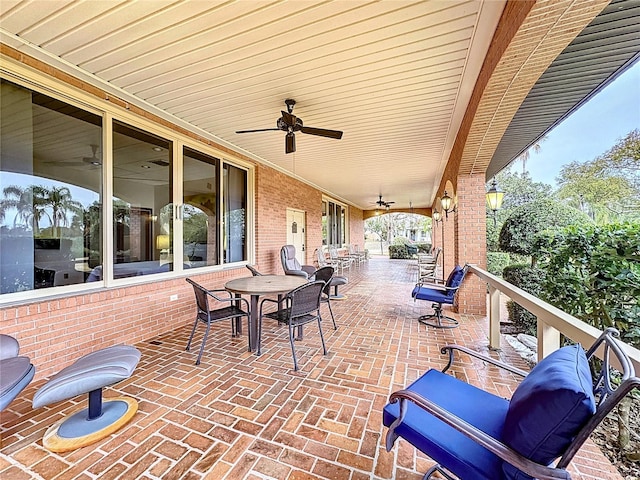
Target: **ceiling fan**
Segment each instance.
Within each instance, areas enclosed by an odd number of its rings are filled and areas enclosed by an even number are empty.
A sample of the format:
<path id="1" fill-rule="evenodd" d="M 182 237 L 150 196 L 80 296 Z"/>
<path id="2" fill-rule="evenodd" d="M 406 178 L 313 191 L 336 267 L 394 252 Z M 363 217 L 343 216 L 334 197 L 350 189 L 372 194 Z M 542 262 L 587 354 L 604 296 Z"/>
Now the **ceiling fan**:
<path id="1" fill-rule="evenodd" d="M 97 157 L 97 153 L 99 146 L 95 144 L 91 144 L 90 146 L 92 150 L 92 157 L 84 157 L 79 161 L 65 161 L 55 160 L 45 161 L 44 164 L 66 167 L 100 167 L 102 164 L 102 158 Z"/>
<path id="2" fill-rule="evenodd" d="M 281 111 L 282 115 L 277 121 L 277 128 L 273 128 L 235 131 L 239 134 L 267 131 L 283 131 L 287 132 L 285 138 L 285 154 L 296 152 L 295 136 L 295 132 L 299 131 L 302 133 L 336 139 L 341 139 L 343 133 L 342 131 L 323 129 L 311 127 L 305 127 L 302 120 L 293 114 L 293 109 L 296 102 L 292 99 L 286 99 L 285 103 L 287 107 L 287 111 Z"/>
<path id="3" fill-rule="evenodd" d="M 89 164 L 94 166 L 98 166 L 102 165 L 102 160 L 95 155 L 97 155 L 98 145 L 92 144 L 90 146 L 92 150 L 92 157 L 83 157 L 82 160 L 84 163 Z"/>
<path id="4" fill-rule="evenodd" d="M 391 205 L 395 203 L 394 201 L 390 201 L 386 202 L 382 200 L 382 196 L 380 193 L 378 201 L 375 202 L 379 207 L 388 209 Z"/>

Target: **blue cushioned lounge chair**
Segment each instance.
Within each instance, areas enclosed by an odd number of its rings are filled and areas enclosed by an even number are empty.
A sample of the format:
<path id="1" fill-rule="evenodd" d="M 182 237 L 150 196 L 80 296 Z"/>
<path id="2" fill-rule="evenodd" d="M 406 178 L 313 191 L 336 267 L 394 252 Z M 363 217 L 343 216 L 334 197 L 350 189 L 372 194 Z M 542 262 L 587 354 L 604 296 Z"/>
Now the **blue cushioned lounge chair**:
<path id="1" fill-rule="evenodd" d="M 412 297 L 416 300 L 424 300 L 433 302 L 434 313 L 430 315 L 424 315 L 418 318 L 419 322 L 437 328 L 453 328 L 458 326 L 458 321 L 451 317 L 446 316 L 442 314 L 442 304 L 454 305 L 457 293 L 463 281 L 468 269 L 468 264 L 463 267 L 457 266 L 452 270 L 444 284 L 440 283 L 425 283 L 421 282 L 417 283 L 412 292 Z"/>
<path id="2" fill-rule="evenodd" d="M 640 379 L 636 377 L 633 365 L 617 340 L 618 332 L 611 328 L 606 330 L 586 353 L 579 344 L 563 347 L 549 355 L 527 373 L 463 347 L 451 345 L 442 348 L 442 354 L 449 354 L 449 362 L 443 371 L 431 369 L 405 389 L 393 393 L 383 411 L 383 424 L 388 427 L 386 447 L 389 452 L 400 436 L 437 463 L 425 473 L 424 480 L 438 472 L 450 479 L 499 480 L 572 479 L 566 468 L 589 435 L 631 390 L 640 388 Z M 524 377 L 510 400 L 494 395 L 445 373 L 452 364 L 456 350 Z M 604 361 L 592 363 L 596 350 Z M 610 365 L 610 361 L 618 364 L 615 372 Z M 592 376 L 591 367 L 598 373 Z"/>

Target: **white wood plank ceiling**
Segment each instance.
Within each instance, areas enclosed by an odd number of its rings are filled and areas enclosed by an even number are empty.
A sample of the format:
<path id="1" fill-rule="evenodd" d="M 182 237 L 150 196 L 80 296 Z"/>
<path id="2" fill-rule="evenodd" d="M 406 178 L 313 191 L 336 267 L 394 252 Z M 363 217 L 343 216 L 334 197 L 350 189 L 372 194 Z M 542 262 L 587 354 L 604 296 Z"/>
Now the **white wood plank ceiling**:
<path id="1" fill-rule="evenodd" d="M 503 0 L 481 1 L 342 0 L 336 1 L 243 1 L 103 0 L 81 1 L 59 0 L 16 1 L 2 0 L 0 7 L 2 41 L 16 48 L 28 48 L 58 59 L 73 70 L 95 76 L 97 84 L 134 97 L 202 130 L 244 153 L 285 170 L 360 208 L 371 208 L 379 194 L 399 208 L 430 207 L 487 48 L 504 5 Z M 296 99 L 295 113 L 307 126 L 344 131 L 342 140 L 296 133 L 297 152 L 286 155 L 284 131 L 236 134 L 237 130 L 275 128 L 286 98 Z"/>

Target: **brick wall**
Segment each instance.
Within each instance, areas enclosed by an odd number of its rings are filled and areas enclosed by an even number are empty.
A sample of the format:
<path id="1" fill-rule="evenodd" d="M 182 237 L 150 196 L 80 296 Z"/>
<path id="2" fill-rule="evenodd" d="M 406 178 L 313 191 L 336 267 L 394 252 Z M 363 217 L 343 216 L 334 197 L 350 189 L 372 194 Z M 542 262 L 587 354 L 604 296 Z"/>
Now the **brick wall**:
<path id="1" fill-rule="evenodd" d="M 287 239 L 286 224 L 286 209 L 291 208 L 306 212 L 306 264 L 313 265 L 313 255 L 315 247 L 322 244 L 321 218 L 322 198 L 321 192 L 270 167 L 259 165 L 256 169 L 256 230 L 257 234 L 256 241 L 256 257 L 257 269 L 264 273 L 283 274 L 279 255 L 281 247 L 286 244 Z"/>
<path id="2" fill-rule="evenodd" d="M 127 287 L 104 289 L 97 292 L 63 296 L 0 309 L 0 332 L 18 337 L 21 345 L 21 354 L 29 356 L 36 367 L 36 379 L 49 377 L 79 357 L 94 350 L 119 343 L 132 344 L 151 339 L 157 335 L 191 323 L 195 314 L 192 288 L 181 278 L 157 282 L 153 282 Z M 286 208 L 292 208 L 305 211 L 307 219 L 307 245 L 321 245 L 321 192 L 272 168 L 258 165 L 256 171 L 256 259 L 259 270 L 269 273 L 282 273 L 279 257 L 280 247 L 286 243 Z M 209 288 L 221 288 L 229 279 L 248 275 L 247 270 L 243 267 L 201 275 L 188 275 Z M 357 215 L 351 219 L 351 229 L 362 231 L 364 227 L 355 225 L 359 219 Z M 313 249 L 307 249 L 307 260 L 312 263 Z M 178 301 L 169 301 L 170 295 L 178 295 Z"/>
<path id="3" fill-rule="evenodd" d="M 349 207 L 349 243 L 355 245 L 359 245 L 360 249 L 364 251 L 364 228 L 363 211 L 354 207 Z"/>

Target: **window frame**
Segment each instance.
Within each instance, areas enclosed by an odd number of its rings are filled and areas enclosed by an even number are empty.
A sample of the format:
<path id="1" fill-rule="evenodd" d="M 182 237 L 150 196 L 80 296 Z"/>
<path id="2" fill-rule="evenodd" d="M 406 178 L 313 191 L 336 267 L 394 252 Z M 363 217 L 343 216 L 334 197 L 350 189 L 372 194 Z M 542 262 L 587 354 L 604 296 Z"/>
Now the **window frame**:
<path id="1" fill-rule="evenodd" d="M 246 216 L 246 260 L 230 263 L 222 263 L 221 242 L 218 248 L 219 264 L 194 268 L 198 274 L 211 273 L 254 263 L 256 235 L 255 220 L 255 165 L 224 151 L 179 132 L 177 124 L 174 129 L 140 116 L 40 72 L 31 70 L 18 62 L 2 56 L 3 61 L 8 60 L 0 70 L 0 77 L 23 88 L 40 93 L 101 117 L 102 121 L 102 148 L 103 176 L 102 180 L 103 250 L 103 279 L 97 282 L 90 282 L 10 293 L 0 295 L 0 306 L 23 301 L 35 301 L 53 295 L 71 295 L 80 294 L 102 288 L 118 288 L 126 286 L 163 281 L 192 273 L 190 269 L 184 269 L 181 261 L 174 264 L 174 271 L 142 276 L 117 279 L 113 278 L 113 152 L 113 122 L 118 121 L 170 141 L 172 145 L 173 245 L 174 258 L 182 258 L 183 252 L 182 237 L 183 187 L 182 183 L 183 153 L 185 147 L 220 160 L 220 172 L 225 163 L 247 171 L 246 194 L 247 201 Z M 222 197 L 222 175 L 219 175 L 217 196 Z M 215 228 L 222 229 L 220 224 Z M 199 134 L 192 129 L 194 135 Z"/>

